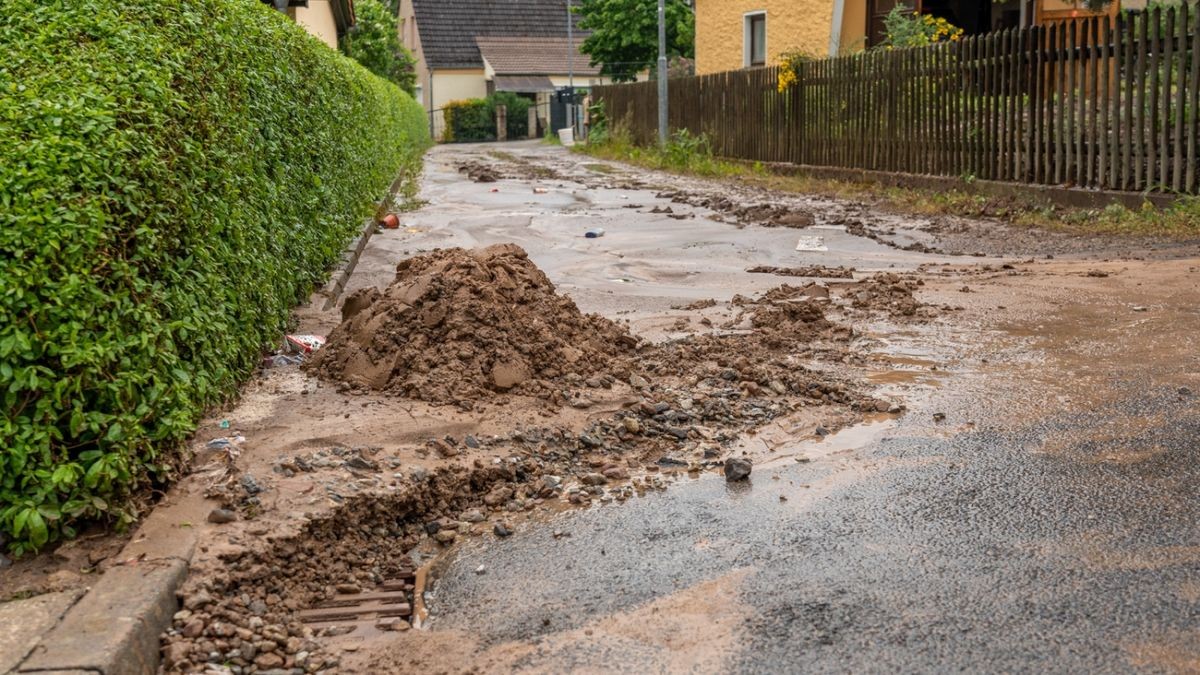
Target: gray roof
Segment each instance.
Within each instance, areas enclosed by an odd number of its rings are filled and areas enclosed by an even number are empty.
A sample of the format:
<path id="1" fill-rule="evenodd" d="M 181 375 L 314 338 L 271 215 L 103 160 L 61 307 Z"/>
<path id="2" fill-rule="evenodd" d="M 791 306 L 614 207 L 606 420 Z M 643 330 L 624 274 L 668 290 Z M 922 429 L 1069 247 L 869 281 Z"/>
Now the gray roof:
<path id="1" fill-rule="evenodd" d="M 475 37 L 567 37 L 567 11 L 566 0 L 413 0 L 416 25 L 427 64 L 434 69 L 457 68 L 483 68 L 483 61 Z M 575 39 L 581 41 L 588 34 L 575 30 Z M 580 17 L 576 14 L 573 18 L 577 25 Z"/>

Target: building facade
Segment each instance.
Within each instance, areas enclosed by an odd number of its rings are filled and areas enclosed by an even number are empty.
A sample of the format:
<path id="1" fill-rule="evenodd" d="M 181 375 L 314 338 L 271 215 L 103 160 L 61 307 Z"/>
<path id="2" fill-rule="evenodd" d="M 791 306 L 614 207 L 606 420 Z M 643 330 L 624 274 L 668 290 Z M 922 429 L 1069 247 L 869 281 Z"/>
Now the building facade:
<path id="1" fill-rule="evenodd" d="M 1114 16 L 1121 9 L 1137 10 L 1146 6 L 1146 0 L 1115 1 L 1099 9 L 1088 9 L 1085 0 L 868 0 L 695 0 L 696 22 L 696 73 L 704 74 L 777 63 L 781 54 L 798 51 L 817 58 L 857 52 L 880 44 L 884 38 L 884 18 L 899 4 L 915 12 L 945 19 L 969 36 L 1003 29 L 1103 15 Z"/>
<path id="2" fill-rule="evenodd" d="M 797 50 L 817 56 L 825 56 L 829 49 L 831 28 L 834 18 L 834 0 L 695 0 L 696 28 L 696 73 L 703 74 L 773 64 L 781 53 Z"/>

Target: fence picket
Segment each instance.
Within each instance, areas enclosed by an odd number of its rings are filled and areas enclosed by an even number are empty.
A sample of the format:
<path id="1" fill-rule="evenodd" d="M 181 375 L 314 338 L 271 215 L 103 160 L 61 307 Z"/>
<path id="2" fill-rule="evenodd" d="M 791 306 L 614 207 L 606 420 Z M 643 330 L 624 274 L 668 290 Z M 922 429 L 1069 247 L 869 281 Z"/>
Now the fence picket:
<path id="1" fill-rule="evenodd" d="M 1188 53 L 1188 17 L 1189 7 L 1186 2 L 1181 4 L 1175 9 L 1178 13 L 1178 42 L 1177 55 L 1178 83 L 1176 87 L 1176 93 L 1173 136 L 1173 159 L 1171 189 L 1177 192 L 1183 191 L 1184 128 L 1183 124 L 1186 113 L 1185 84 L 1187 75 Z"/>
<path id="2" fill-rule="evenodd" d="M 672 79 L 668 96 L 671 130 L 706 136 L 715 153 L 731 158 L 1121 190 L 1167 190 L 1195 195 L 1200 187 L 1200 11 L 1194 4 L 1076 20 L 973 36 L 923 48 L 878 50 L 837 58 L 797 63 L 792 87 L 778 90 L 779 66 Z M 625 129 L 634 142 L 646 145 L 657 142 L 657 89 L 653 81 L 593 88 L 593 97 L 605 103 L 611 126 Z"/>

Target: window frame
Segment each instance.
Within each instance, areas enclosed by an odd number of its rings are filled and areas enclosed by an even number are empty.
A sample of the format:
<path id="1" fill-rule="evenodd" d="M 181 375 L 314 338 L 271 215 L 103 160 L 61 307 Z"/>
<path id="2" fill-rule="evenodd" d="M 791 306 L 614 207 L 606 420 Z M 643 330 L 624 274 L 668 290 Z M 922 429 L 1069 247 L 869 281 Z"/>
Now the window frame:
<path id="1" fill-rule="evenodd" d="M 767 10 L 755 10 L 743 14 L 744 33 L 743 38 L 743 50 L 744 54 L 743 63 L 745 68 L 761 67 L 765 66 L 767 61 L 768 28 L 767 23 Z M 755 61 L 755 53 L 754 26 L 760 20 L 762 24 L 762 59 L 759 63 Z"/>

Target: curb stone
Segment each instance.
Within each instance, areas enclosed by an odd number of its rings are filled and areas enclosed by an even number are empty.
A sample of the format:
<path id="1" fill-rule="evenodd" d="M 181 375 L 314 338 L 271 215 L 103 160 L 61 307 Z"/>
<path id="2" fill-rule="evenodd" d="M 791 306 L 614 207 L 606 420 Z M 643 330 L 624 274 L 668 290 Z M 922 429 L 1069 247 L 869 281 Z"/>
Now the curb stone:
<path id="1" fill-rule="evenodd" d="M 165 558 L 111 569 L 71 608 L 57 625 L 42 637 L 30 656 L 16 669 L 18 673 L 85 673 L 105 675 L 149 675 L 157 672 L 160 656 L 160 634 L 167 629 L 178 606 L 176 592 L 187 576 L 188 560 L 181 558 Z"/>

